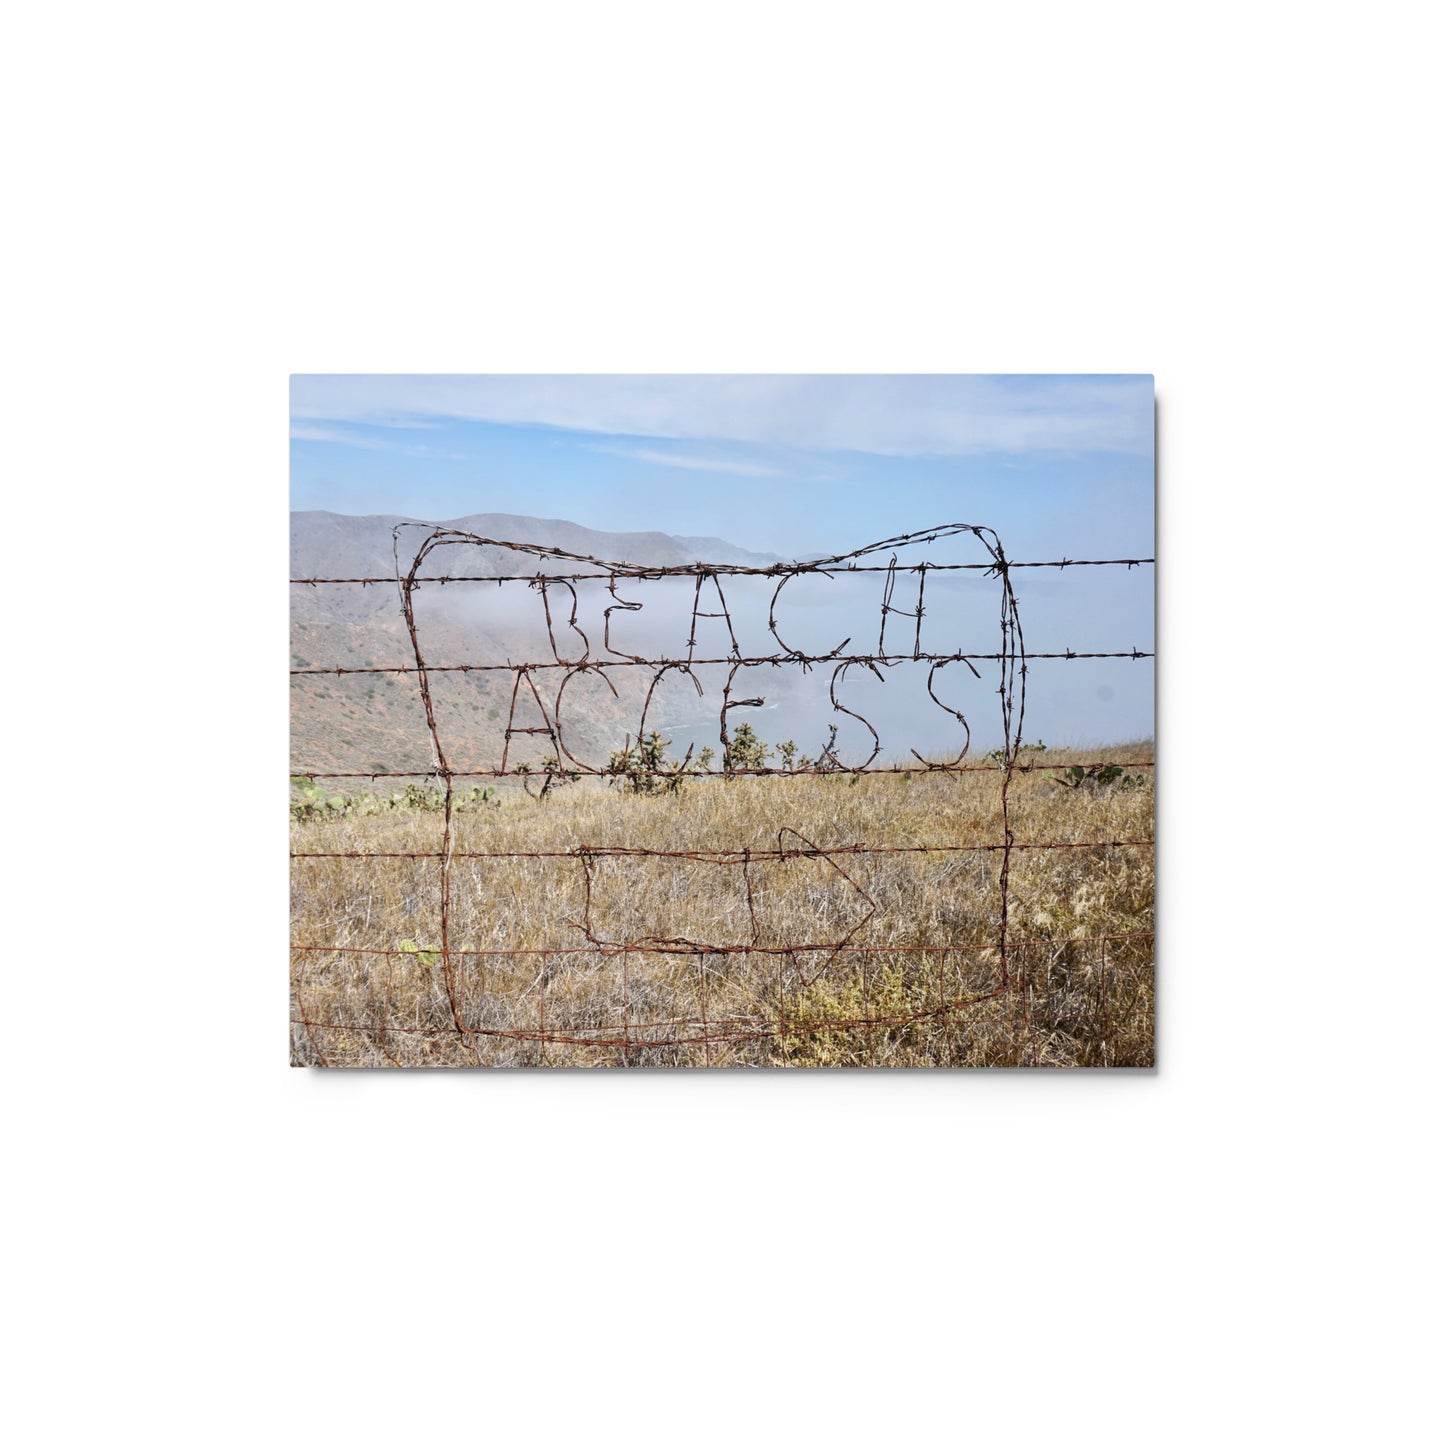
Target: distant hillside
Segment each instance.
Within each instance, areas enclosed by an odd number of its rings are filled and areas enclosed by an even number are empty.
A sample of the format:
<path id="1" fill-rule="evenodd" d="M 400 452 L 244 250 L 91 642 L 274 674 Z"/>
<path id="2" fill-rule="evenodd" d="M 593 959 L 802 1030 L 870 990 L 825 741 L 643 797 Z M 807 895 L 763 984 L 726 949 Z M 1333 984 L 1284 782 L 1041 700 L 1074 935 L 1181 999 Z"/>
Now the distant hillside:
<path id="1" fill-rule="evenodd" d="M 773 554 L 754 554 L 715 537 L 675 537 L 659 532 L 600 532 L 563 520 L 507 514 L 477 514 L 434 523 L 439 526 L 500 540 L 553 547 L 606 560 L 672 566 L 700 560 L 732 564 L 767 566 L 782 559 Z M 350 516 L 320 510 L 291 513 L 291 576 L 296 577 L 331 575 L 392 575 L 394 567 L 392 529 L 400 523 L 421 520 L 392 515 Z M 500 556 L 492 549 L 469 551 L 459 575 L 492 575 Z M 425 533 L 411 532 L 413 553 Z"/>
<path id="2" fill-rule="evenodd" d="M 424 770 L 432 765 L 431 746 L 414 676 L 360 675 L 292 677 L 292 772 Z M 291 668 L 413 667 L 415 661 L 394 584 L 291 586 Z M 539 661 L 552 657 L 539 591 L 512 582 L 503 588 L 435 587 L 418 592 L 417 612 L 426 660 L 433 665 Z M 671 566 L 699 560 L 767 567 L 781 558 L 749 552 L 717 538 L 676 537 L 658 532 L 606 534 L 570 522 L 504 514 L 476 514 L 435 524 L 485 537 L 552 547 L 605 560 Z M 309 510 L 291 516 L 291 577 L 394 577 L 393 528 L 411 519 L 393 515 L 353 516 Z M 435 674 L 433 701 L 450 763 L 457 768 L 496 766 L 501 757 L 516 675 L 500 672 Z M 619 747 L 639 715 L 650 673 L 625 667 L 609 674 L 619 696 L 595 675 L 578 676 L 565 693 L 565 738 L 577 757 L 597 766 Z M 468 578 L 576 569 L 498 548 L 460 547 L 445 550 L 426 572 Z M 551 593 L 558 646 L 563 657 L 582 656 L 582 641 L 566 627 L 569 597 L 560 587 Z M 690 601 L 679 609 L 650 607 L 649 623 L 655 626 L 660 611 L 671 620 L 667 651 L 679 650 L 687 629 Z M 544 735 L 515 737 L 509 761 L 538 760 L 553 750 Z M 593 584 L 592 612 L 584 623 L 594 656 L 602 656 L 601 585 Z M 541 725 L 537 704 L 524 684 L 513 719 L 514 728 Z M 403 530 L 398 554 L 403 572 L 428 532 L 410 527 Z M 554 708 L 559 672 L 539 675 L 539 689 L 549 711 Z M 669 722 L 664 709 L 649 713 L 649 721 Z"/>

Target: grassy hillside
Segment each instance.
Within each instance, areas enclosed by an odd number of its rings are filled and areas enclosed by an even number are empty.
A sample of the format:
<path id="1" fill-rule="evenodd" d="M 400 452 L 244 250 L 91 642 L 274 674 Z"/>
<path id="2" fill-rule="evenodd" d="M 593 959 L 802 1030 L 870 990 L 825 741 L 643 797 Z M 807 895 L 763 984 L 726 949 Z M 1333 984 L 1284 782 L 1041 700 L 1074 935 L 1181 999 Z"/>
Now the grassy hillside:
<path id="1" fill-rule="evenodd" d="M 539 801 L 512 791 L 475 801 L 454 816 L 449 959 L 438 957 L 441 859 L 376 855 L 440 853 L 442 815 L 418 808 L 292 822 L 296 854 L 360 853 L 370 857 L 300 856 L 293 858 L 293 1062 L 340 1065 L 1145 1066 L 1153 1063 L 1153 769 L 1141 769 L 1108 783 L 1066 786 L 1073 753 L 1031 753 L 1010 786 L 1009 977 L 1005 987 L 999 952 L 1001 773 L 695 779 L 677 796 L 641 796 L 583 782 Z M 717 854 L 721 857 L 577 856 L 578 848 Z M 1091 752 L 1090 758 L 1152 759 L 1152 744 Z M 1090 843 L 1123 839 L 1136 846 L 1034 849 L 1028 843 Z M 452 1008 L 465 1027 L 509 1034 L 458 1035 Z"/>

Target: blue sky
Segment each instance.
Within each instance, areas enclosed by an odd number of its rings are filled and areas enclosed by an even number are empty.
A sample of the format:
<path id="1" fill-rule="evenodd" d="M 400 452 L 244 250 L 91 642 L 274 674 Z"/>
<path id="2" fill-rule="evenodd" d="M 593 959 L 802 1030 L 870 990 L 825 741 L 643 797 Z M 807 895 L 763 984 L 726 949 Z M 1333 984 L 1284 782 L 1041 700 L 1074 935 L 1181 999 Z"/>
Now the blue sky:
<path id="1" fill-rule="evenodd" d="M 660 530 L 687 535 L 716 535 L 750 549 L 787 554 L 845 550 L 885 536 L 955 520 L 994 525 L 1011 547 L 1049 544 L 1079 556 L 1081 543 L 1111 540 L 1128 556 L 1153 545 L 1153 386 L 1151 377 L 637 376 L 549 377 L 297 376 L 291 381 L 292 507 L 355 513 L 397 512 L 431 521 L 487 511 L 563 518 L 602 530 Z"/>
<path id="2" fill-rule="evenodd" d="M 791 557 L 848 551 L 897 534 L 953 522 L 993 526 L 1015 560 L 1154 556 L 1154 392 L 1152 376 L 615 376 L 297 375 L 291 383 L 291 507 L 357 514 L 390 513 L 436 522 L 487 511 L 566 519 L 596 529 L 715 536 L 748 549 Z M 1153 568 L 1017 574 L 1030 649 L 1111 650 L 1153 647 Z M 1095 742 L 1153 734 L 1153 663 L 1070 663 L 1032 670 L 1030 711 L 1057 741 Z"/>

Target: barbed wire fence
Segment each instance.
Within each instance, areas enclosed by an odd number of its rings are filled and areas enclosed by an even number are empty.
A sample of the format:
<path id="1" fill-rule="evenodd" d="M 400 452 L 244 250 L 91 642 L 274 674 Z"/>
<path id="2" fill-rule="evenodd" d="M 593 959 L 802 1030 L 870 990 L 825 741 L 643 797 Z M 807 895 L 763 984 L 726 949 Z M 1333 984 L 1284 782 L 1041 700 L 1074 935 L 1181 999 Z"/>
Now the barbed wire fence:
<path id="1" fill-rule="evenodd" d="M 431 767 L 340 771 L 293 766 L 293 774 L 311 779 L 424 779 L 440 793 L 440 842 L 425 850 L 292 849 L 293 867 L 317 860 L 393 859 L 437 867 L 436 945 L 376 948 L 292 939 L 293 1061 L 324 1066 L 338 1061 L 331 1035 L 363 1035 L 389 1064 L 402 1062 L 390 1047 L 398 1036 L 447 1037 L 461 1050 L 457 1062 L 484 1063 L 478 1045 L 490 1040 L 537 1046 L 533 1062 L 547 1063 L 547 1046 L 616 1052 L 627 1063 L 655 1050 L 700 1049 L 704 1064 L 729 1045 L 783 1043 L 812 1034 L 872 1033 L 933 1023 L 957 1031 L 988 1001 L 1012 1000 L 1014 1023 L 1031 1035 L 1034 992 L 1018 962 L 1030 951 L 1057 941 L 1019 935 L 1011 920 L 1011 869 L 1017 855 L 1056 850 L 1153 850 L 1153 837 L 1018 839 L 1013 829 L 1012 794 L 1017 779 L 1036 770 L 1023 739 L 1029 665 L 1040 660 L 1153 659 L 1153 651 L 1028 652 L 1011 574 L 1027 569 L 1141 568 L 1155 559 L 1014 561 L 990 527 L 960 523 L 909 533 L 823 559 L 756 566 L 716 563 L 636 564 L 429 525 L 406 522 L 393 529 L 393 576 L 293 577 L 293 587 L 396 587 L 411 658 L 394 666 L 293 666 L 292 677 L 392 676 L 414 682 L 432 755 Z M 779 827 L 770 846 L 684 849 L 595 843 L 548 849 L 479 849 L 458 845 L 459 784 L 466 778 L 508 779 L 530 789 L 539 771 L 512 756 L 516 739 L 543 740 L 552 751 L 547 770 L 569 778 L 616 779 L 621 756 L 648 787 L 675 788 L 683 779 L 992 774 L 997 777 L 998 837 L 989 843 L 816 843 L 793 825 Z M 995 918 L 988 941 L 897 944 L 862 940 L 880 907 L 847 865 L 869 855 L 966 855 L 996 861 Z M 745 935 L 741 941 L 622 931 L 602 920 L 593 904 L 600 869 L 637 860 L 735 870 L 741 884 Z M 479 947 L 457 927 L 458 864 L 543 860 L 572 866 L 581 897 L 574 945 L 529 948 Z M 845 763 L 832 735 L 814 760 L 774 767 L 738 748 L 733 712 L 765 706 L 765 697 L 740 695 L 753 669 L 827 669 L 831 712 L 854 719 L 872 740 L 862 762 Z M 549 656 L 494 662 L 429 662 L 415 602 L 424 588 L 511 584 L 540 593 Z M 536 1021 L 494 1017 L 463 984 L 463 971 L 480 963 L 519 958 L 538 960 L 543 980 L 556 959 L 582 959 L 617 970 L 621 1001 L 616 1022 L 548 1026 L 545 984 Z M 962 748 L 943 762 L 909 748 L 913 761 L 879 761 L 884 745 L 872 721 L 840 700 L 838 689 L 854 668 L 884 681 L 887 669 L 906 662 L 927 665 L 927 696 L 963 728 Z M 310 1005 L 308 975 L 318 955 L 348 956 L 385 972 L 383 999 L 391 1003 L 391 966 L 419 953 L 435 959 L 444 1003 L 442 1020 L 320 1017 Z M 785 588 L 799 577 L 876 574 L 883 580 L 877 646 L 863 650 L 849 637 L 823 653 L 792 646 L 779 631 Z M 937 958 L 937 995 L 915 1007 L 807 1019 L 786 1005 L 840 963 L 911 954 Z M 855 905 L 849 927 L 824 939 L 767 938 L 754 887 L 760 870 L 815 859 Z M 509 674 L 512 688 L 499 759 L 491 766 L 457 766 L 433 693 L 438 676 Z M 664 763 L 641 749 L 659 687 L 669 678 L 687 679 L 702 697 L 700 668 L 723 670 L 717 750 Z M 922 643 L 929 579 L 952 573 L 976 573 L 997 583 L 998 647 L 983 651 L 929 651 Z M 579 758 L 563 717 L 567 687 L 583 676 L 598 678 L 620 702 L 612 673 L 646 677 L 639 716 L 607 766 Z M 613 613 L 639 613 L 644 603 L 617 590 L 679 578 L 693 581 L 686 652 L 653 656 L 614 645 Z M 695 960 L 697 1011 L 638 1023 L 629 1006 L 629 965 L 641 956 Z M 982 760 L 971 757 L 972 730 L 964 712 L 941 699 L 933 687 L 939 672 L 957 663 L 982 683 L 985 667 L 997 675 L 997 707 L 1004 745 Z M 709 1015 L 709 974 L 726 960 L 742 960 L 776 972 L 772 1012 Z M 777 649 L 747 654 L 740 643 L 726 588 L 745 577 L 772 583 L 766 625 Z M 955 538 L 979 543 L 987 560 L 899 565 L 898 549 Z M 1138 945 L 1152 953 L 1152 929 L 1068 938 L 1070 947 L 1099 947 L 1101 992 L 1112 947 Z M 538 563 L 531 571 L 429 571 L 451 559 L 483 557 L 482 548 Z M 578 583 L 606 588 L 599 651 L 579 618 Z M 974 987 L 959 990 L 958 957 L 986 956 L 992 976 Z M 721 622 L 730 642 L 724 655 L 702 655 L 697 623 Z M 1153 769 L 1153 758 L 1078 765 L 1088 780 L 1104 767 Z M 402 546 L 410 528 L 424 534 L 408 559 Z M 910 637 L 889 647 L 890 619 Z M 1074 1015 L 1054 1009 L 1048 1023 L 1067 1027 Z M 1108 1016 L 1101 996 L 1090 1017 Z"/>

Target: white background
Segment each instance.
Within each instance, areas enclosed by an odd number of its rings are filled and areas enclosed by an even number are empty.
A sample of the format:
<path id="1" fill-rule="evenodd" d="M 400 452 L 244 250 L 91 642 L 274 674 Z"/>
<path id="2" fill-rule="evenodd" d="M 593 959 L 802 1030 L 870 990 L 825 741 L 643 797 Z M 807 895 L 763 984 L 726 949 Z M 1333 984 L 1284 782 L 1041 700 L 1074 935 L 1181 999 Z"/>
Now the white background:
<path id="1" fill-rule="evenodd" d="M 1438 743 L 1413 694 L 1429 661 L 1438 460 L 1437 84 L 1421 5 L 733 5 L 32 6 L 9 21 L 4 70 L 11 592 L 10 884 L 7 972 L 9 1405 L 20 1440 L 268 1440 L 1420 1440 L 1438 1304 L 1426 1092 L 1439 1044 Z M 1159 1069 L 1147 1076 L 343 1076 L 286 1067 L 285 650 L 288 373 L 292 371 L 1153 371 L 1159 393 L 1161 880 Z"/>

